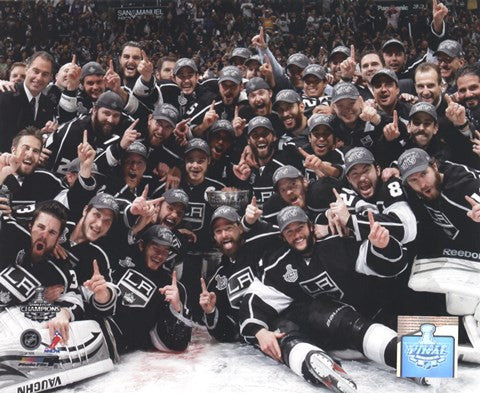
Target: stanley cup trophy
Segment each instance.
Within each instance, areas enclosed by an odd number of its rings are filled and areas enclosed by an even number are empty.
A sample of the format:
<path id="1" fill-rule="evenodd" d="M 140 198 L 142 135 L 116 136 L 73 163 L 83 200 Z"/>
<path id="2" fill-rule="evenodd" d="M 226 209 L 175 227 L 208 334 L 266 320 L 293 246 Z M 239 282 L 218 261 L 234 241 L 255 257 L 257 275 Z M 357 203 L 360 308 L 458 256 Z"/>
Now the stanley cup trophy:
<path id="1" fill-rule="evenodd" d="M 246 207 L 250 201 L 250 190 L 233 190 L 229 187 L 228 190 L 222 191 L 212 190 L 206 192 L 207 201 L 214 210 L 221 206 L 230 206 L 237 210 L 237 211 L 241 217 L 243 215 Z M 211 277 L 211 274 L 215 271 L 221 260 L 222 254 L 218 251 L 213 251 L 204 254 L 202 269 L 201 273 L 203 277 Z"/>

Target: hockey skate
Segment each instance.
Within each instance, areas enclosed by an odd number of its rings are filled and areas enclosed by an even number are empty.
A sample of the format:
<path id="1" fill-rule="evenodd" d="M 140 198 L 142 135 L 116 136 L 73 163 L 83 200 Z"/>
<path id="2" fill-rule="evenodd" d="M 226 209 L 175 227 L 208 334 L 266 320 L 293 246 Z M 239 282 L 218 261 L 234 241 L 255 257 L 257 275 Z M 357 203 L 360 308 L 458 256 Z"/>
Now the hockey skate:
<path id="1" fill-rule="evenodd" d="M 67 345 L 62 344 L 60 335 L 57 331 L 54 338 L 50 339 L 49 329 L 45 329 L 44 324 L 32 321 L 24 317 L 18 308 L 10 308 L 0 313 L 0 330 L 2 334 L 0 341 L 0 393 L 9 393 L 38 392 L 60 387 L 113 370 L 113 364 L 110 358 L 105 340 L 99 325 L 93 321 L 84 321 L 72 322 L 70 326 L 69 339 Z"/>
<path id="2" fill-rule="evenodd" d="M 305 379 L 313 384 L 322 384 L 329 389 L 335 392 L 346 393 L 353 393 L 358 391 L 356 385 L 348 374 L 324 352 L 319 350 L 312 350 L 307 354 L 302 367 L 302 372 Z"/>

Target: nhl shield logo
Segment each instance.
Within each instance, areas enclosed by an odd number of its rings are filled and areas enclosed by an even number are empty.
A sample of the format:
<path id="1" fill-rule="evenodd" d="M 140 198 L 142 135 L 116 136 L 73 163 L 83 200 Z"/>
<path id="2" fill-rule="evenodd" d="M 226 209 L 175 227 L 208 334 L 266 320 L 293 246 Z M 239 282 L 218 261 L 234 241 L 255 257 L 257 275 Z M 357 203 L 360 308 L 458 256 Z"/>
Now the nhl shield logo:
<path id="1" fill-rule="evenodd" d="M 297 269 L 294 269 L 291 264 L 288 264 L 286 267 L 286 272 L 283 276 L 283 277 L 286 282 L 293 283 L 297 281 L 298 277 L 298 273 Z"/>
<path id="2" fill-rule="evenodd" d="M 27 329 L 21 334 L 20 341 L 21 345 L 27 350 L 32 351 L 36 349 L 40 346 L 41 342 L 41 336 L 39 332 L 37 330 L 33 329 Z"/>

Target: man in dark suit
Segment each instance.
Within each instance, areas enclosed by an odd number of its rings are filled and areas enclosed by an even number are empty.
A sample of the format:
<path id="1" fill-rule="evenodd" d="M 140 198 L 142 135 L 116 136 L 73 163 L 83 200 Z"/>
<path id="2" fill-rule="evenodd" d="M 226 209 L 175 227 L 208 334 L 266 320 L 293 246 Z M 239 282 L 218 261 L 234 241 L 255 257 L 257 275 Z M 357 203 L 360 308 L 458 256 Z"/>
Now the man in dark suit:
<path id="1" fill-rule="evenodd" d="M 55 109 L 55 104 L 46 96 L 42 92 L 50 81 L 53 73 L 54 61 L 53 57 L 49 53 L 42 51 L 34 53 L 27 63 L 26 78 L 23 83 L 18 83 L 15 87 L 15 92 L 6 92 L 0 93 L 0 152 L 9 152 L 12 142 L 13 137 L 21 130 L 29 126 L 34 126 L 40 129 L 44 128 L 48 121 L 53 120 Z"/>

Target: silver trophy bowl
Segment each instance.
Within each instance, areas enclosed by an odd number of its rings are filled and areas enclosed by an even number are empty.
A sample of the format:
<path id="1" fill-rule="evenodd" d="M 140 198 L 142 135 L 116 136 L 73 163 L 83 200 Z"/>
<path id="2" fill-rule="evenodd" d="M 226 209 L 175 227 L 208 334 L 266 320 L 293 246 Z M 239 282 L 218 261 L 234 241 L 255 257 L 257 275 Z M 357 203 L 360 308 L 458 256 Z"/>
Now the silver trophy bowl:
<path id="1" fill-rule="evenodd" d="M 207 196 L 207 200 L 213 209 L 215 209 L 221 206 L 226 205 L 234 208 L 238 211 L 243 210 L 248 204 L 250 202 L 249 198 L 250 190 L 225 191 L 221 191 L 213 190 L 206 192 Z"/>

